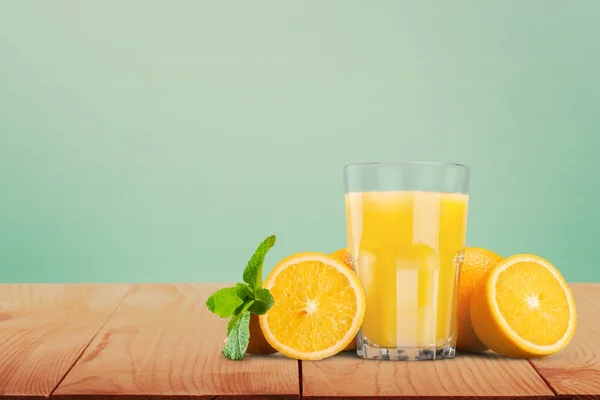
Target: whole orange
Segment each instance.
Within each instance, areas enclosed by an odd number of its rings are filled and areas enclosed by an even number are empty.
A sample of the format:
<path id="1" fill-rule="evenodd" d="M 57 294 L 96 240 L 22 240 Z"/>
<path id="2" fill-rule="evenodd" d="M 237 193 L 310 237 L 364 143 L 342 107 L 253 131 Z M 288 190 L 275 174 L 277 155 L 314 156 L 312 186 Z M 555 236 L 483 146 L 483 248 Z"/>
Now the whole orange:
<path id="1" fill-rule="evenodd" d="M 251 313 L 249 330 L 250 332 L 250 338 L 248 347 L 245 353 L 252 354 L 272 354 L 277 352 L 266 340 L 260 326 L 258 315 Z"/>
<path id="2" fill-rule="evenodd" d="M 464 259 L 460 273 L 459 301 L 457 315 L 457 350 L 463 352 L 476 353 L 485 352 L 488 348 L 480 341 L 475 332 L 471 321 L 470 306 L 471 296 L 480 282 L 481 278 L 485 277 L 489 271 L 497 265 L 503 258 L 497 254 L 487 249 L 471 247 L 466 247 L 464 253 Z"/>

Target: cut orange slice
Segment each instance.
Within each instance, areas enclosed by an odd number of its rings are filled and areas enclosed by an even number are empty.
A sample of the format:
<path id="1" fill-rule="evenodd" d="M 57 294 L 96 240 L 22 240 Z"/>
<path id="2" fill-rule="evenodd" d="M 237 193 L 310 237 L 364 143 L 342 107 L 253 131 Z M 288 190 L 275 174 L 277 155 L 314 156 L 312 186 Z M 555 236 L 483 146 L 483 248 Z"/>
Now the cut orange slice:
<path id="1" fill-rule="evenodd" d="M 498 263 L 476 289 L 470 302 L 471 321 L 477 337 L 490 349 L 503 356 L 519 358 L 544 356 L 556 353 L 568 345 L 575 332 L 577 321 L 576 306 L 570 288 L 558 270 L 545 259 L 531 254 L 520 254 L 509 257 Z"/>
<path id="2" fill-rule="evenodd" d="M 260 324 L 265 337 L 273 348 L 291 358 L 303 360 L 318 360 L 335 355 L 346 348 L 356 336 L 364 317 L 365 309 L 365 297 L 360 281 L 354 272 L 333 257 L 319 253 L 299 253 L 286 258 L 277 264 L 264 282 L 264 287 L 269 289 L 275 300 L 274 306 L 264 315 L 260 315 Z"/>

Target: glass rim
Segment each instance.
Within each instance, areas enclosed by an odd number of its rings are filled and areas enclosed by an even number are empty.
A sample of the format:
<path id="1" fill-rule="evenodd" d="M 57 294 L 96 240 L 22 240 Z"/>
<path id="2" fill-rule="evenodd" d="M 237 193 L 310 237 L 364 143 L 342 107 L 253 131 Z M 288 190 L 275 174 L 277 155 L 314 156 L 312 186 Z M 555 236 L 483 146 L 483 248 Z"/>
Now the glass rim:
<path id="1" fill-rule="evenodd" d="M 345 170 L 351 167 L 357 167 L 380 166 L 398 166 L 420 165 L 424 165 L 444 167 L 454 167 L 463 169 L 470 170 L 470 167 L 464 164 L 456 163 L 443 162 L 429 161 L 394 161 L 388 162 L 382 161 L 384 162 L 370 162 L 354 163 L 348 164 L 344 166 L 344 170 Z"/>

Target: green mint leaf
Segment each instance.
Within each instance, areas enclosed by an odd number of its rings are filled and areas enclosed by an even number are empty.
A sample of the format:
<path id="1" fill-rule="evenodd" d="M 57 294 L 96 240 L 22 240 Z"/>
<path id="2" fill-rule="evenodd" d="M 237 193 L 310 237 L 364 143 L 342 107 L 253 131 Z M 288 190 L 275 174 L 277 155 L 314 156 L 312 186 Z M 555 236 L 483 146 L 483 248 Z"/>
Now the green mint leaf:
<path id="1" fill-rule="evenodd" d="M 268 289 L 264 288 L 258 288 L 255 292 L 255 297 L 254 302 L 249 309 L 249 311 L 255 314 L 261 315 L 266 313 L 274 304 L 274 299 Z"/>
<path id="2" fill-rule="evenodd" d="M 228 324 L 227 331 L 228 338 L 232 330 L 236 325 L 241 317 L 241 314 L 235 314 L 231 319 Z"/>
<path id="3" fill-rule="evenodd" d="M 237 296 L 245 302 L 249 299 L 253 299 L 254 295 L 252 290 L 250 286 L 247 284 L 242 283 L 238 283 L 237 282 L 236 287 Z"/>
<path id="4" fill-rule="evenodd" d="M 242 300 L 238 297 L 237 292 L 235 287 L 221 289 L 211 295 L 206 302 L 206 304 L 209 310 L 223 318 L 231 316 L 238 306 L 242 305 Z"/>
<path id="5" fill-rule="evenodd" d="M 224 356 L 232 360 L 242 360 L 249 344 L 250 333 L 249 332 L 250 314 L 247 310 L 236 318 L 233 318 L 232 321 L 235 320 L 235 324 L 231 327 L 226 344 L 222 351 Z"/>
<path id="6" fill-rule="evenodd" d="M 258 247 L 245 268 L 243 275 L 244 282 L 248 283 L 253 290 L 253 291 L 262 286 L 262 270 L 265 257 L 268 251 L 274 246 L 276 239 L 275 235 L 271 235 L 264 240 Z"/>
<path id="7" fill-rule="evenodd" d="M 251 308 L 255 300 L 250 300 L 245 303 L 238 306 L 234 312 L 234 314 L 233 318 L 229 321 L 228 326 L 227 333 L 228 337 L 233 327 L 237 324 L 237 320 L 239 320 L 243 314 L 244 313 L 249 310 L 250 306 Z"/>
<path id="8" fill-rule="evenodd" d="M 242 303 L 234 310 L 233 314 L 234 318 L 235 316 L 239 316 L 242 312 L 247 303 Z"/>

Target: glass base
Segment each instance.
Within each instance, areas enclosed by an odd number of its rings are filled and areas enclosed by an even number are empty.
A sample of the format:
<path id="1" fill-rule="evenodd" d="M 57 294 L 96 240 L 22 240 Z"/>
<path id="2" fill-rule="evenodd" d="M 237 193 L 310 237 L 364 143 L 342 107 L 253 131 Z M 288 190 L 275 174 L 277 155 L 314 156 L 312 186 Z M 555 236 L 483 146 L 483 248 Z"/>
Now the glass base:
<path id="1" fill-rule="evenodd" d="M 358 356 L 367 359 L 403 361 L 418 360 L 416 361 L 428 360 L 450 359 L 455 357 L 456 351 L 455 346 L 448 344 L 441 348 L 418 348 L 414 347 L 404 348 L 385 348 L 370 344 L 366 340 L 362 343 L 357 343 L 357 352 Z"/>

